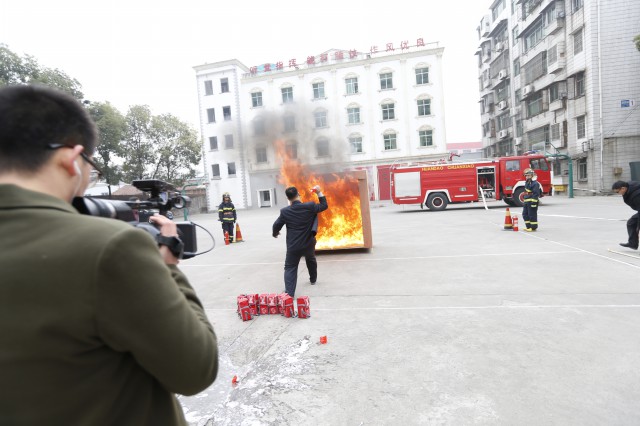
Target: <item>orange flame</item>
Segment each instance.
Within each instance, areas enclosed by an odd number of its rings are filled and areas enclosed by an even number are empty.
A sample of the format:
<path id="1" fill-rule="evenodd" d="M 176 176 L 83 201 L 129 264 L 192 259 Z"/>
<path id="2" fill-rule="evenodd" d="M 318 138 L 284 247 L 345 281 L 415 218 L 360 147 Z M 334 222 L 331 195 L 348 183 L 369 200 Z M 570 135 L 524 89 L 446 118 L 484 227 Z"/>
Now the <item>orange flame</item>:
<path id="1" fill-rule="evenodd" d="M 319 222 L 316 249 L 320 250 L 331 249 L 358 248 L 364 246 L 364 238 L 358 181 L 354 176 L 347 174 L 338 175 L 338 174 L 315 175 L 297 160 L 291 158 L 286 149 L 283 141 L 276 141 L 276 150 L 282 164 L 280 172 L 279 182 L 287 187 L 295 186 L 298 190 L 303 201 L 315 201 L 315 197 L 309 189 L 318 184 L 326 197 L 329 208 L 318 215 Z"/>

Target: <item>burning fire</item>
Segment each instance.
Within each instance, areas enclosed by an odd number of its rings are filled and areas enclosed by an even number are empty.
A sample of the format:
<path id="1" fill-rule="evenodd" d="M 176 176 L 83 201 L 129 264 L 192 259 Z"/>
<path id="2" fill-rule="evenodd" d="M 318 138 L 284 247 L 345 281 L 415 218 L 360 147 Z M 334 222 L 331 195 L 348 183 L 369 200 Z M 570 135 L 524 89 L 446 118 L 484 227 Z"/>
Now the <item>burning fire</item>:
<path id="1" fill-rule="evenodd" d="M 286 187 L 295 186 L 298 190 L 303 202 L 315 200 L 315 196 L 309 189 L 318 184 L 327 198 L 329 208 L 318 215 L 319 222 L 316 249 L 320 250 L 333 249 L 358 248 L 364 246 L 363 228 L 358 183 L 356 178 L 348 174 L 340 176 L 336 174 L 315 175 L 311 172 L 296 159 L 292 159 L 286 151 L 283 141 L 277 141 L 276 146 L 277 154 L 282 164 L 279 182 Z"/>

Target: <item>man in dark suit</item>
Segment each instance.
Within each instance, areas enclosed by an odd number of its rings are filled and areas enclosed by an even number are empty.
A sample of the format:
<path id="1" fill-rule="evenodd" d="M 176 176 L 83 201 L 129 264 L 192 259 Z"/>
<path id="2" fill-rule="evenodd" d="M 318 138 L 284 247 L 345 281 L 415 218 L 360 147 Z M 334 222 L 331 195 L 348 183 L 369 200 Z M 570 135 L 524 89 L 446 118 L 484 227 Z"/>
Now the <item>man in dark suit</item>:
<path id="1" fill-rule="evenodd" d="M 627 182 L 623 181 L 617 181 L 612 186 L 612 190 L 622 196 L 624 202 L 637 212 L 627 221 L 628 241 L 625 243 L 620 243 L 621 246 L 637 250 L 639 246 L 640 214 L 640 187 L 640 182 L 632 181 Z"/>
<path id="2" fill-rule="evenodd" d="M 99 176 L 99 169 L 92 157 L 98 140 L 95 126 L 87 112 L 79 102 L 65 93 L 43 87 L 22 85 L 0 88 L 0 272 L 0 423 L 10 425 L 56 424 L 61 425 L 188 425 L 175 393 L 193 395 L 207 388 L 217 377 L 218 353 L 216 336 L 201 304 L 185 275 L 177 268 L 182 247 L 175 222 L 158 214 L 150 218 L 161 233 L 158 238 L 123 221 L 79 214 L 72 206 L 72 198 L 83 195 L 91 180 Z"/>
<path id="3" fill-rule="evenodd" d="M 319 203 L 309 202 L 302 203 L 298 190 L 294 187 L 286 188 L 285 193 L 291 205 L 280 210 L 280 215 L 273 224 L 272 233 L 274 238 L 277 238 L 283 226 L 287 227 L 286 241 L 287 245 L 287 250 L 284 269 L 285 292 L 294 298 L 297 282 L 297 272 L 300 259 L 304 256 L 312 285 L 317 282 L 317 263 L 315 255 L 316 236 L 318 223 L 317 214 L 328 208 L 327 200 L 317 185 L 311 190 L 318 195 Z"/>

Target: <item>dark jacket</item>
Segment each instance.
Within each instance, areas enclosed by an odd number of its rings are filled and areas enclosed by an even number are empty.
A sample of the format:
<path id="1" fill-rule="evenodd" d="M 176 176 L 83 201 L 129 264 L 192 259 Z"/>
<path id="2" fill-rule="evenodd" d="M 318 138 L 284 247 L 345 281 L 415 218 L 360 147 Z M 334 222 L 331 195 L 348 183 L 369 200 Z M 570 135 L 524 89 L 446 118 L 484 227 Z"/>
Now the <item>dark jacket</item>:
<path id="1" fill-rule="evenodd" d="M 633 210 L 640 211 L 640 182 L 632 181 L 627 182 L 629 186 L 623 197 L 623 201 L 633 209 Z"/>
<path id="2" fill-rule="evenodd" d="M 287 228 L 286 242 L 288 250 L 299 250 L 307 248 L 310 244 L 315 244 L 315 237 L 317 229 L 317 214 L 328 208 L 326 197 L 319 197 L 319 204 L 312 202 L 308 202 L 294 201 L 291 205 L 280 210 L 280 215 L 273 224 L 273 237 L 277 235 L 285 224 Z"/>
<path id="3" fill-rule="evenodd" d="M 80 215 L 71 205 L 59 199 L 12 185 L 0 185 L 0 243 L 3 248 L 0 264 L 0 425 L 187 425 L 180 403 L 173 394 L 194 394 L 208 387 L 216 377 L 218 360 L 216 336 L 194 291 L 180 270 L 163 262 L 156 243 L 149 233 L 118 220 Z"/>
<path id="4" fill-rule="evenodd" d="M 525 184 L 525 192 L 524 197 L 525 203 L 528 199 L 528 201 L 533 203 L 537 203 L 539 198 L 542 196 L 542 188 L 539 182 L 533 180 L 527 180 Z"/>
<path id="5" fill-rule="evenodd" d="M 235 207 L 232 202 L 223 202 L 218 206 L 219 220 L 222 222 L 236 222 L 237 218 Z"/>

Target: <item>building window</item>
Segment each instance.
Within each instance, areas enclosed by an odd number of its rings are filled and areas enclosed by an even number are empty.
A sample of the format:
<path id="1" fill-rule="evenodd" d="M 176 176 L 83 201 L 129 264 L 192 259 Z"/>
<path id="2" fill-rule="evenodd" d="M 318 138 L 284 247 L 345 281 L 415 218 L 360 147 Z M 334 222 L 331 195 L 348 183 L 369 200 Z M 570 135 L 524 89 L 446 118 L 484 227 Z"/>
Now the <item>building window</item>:
<path id="1" fill-rule="evenodd" d="M 231 107 L 229 106 L 224 106 L 223 109 L 223 115 L 224 121 L 230 121 L 231 119 Z"/>
<path id="2" fill-rule="evenodd" d="M 578 180 L 583 181 L 588 179 L 587 166 L 587 159 L 585 158 L 581 158 L 577 160 L 578 178 Z"/>
<path id="3" fill-rule="evenodd" d="M 233 149 L 234 147 L 233 135 L 231 134 L 227 134 L 229 135 L 225 135 L 225 149 Z"/>
<path id="4" fill-rule="evenodd" d="M 517 26 L 512 29 L 512 37 L 513 43 L 512 41 L 513 46 L 516 46 L 518 42 L 519 30 L 519 26 L 518 28 Z"/>
<path id="5" fill-rule="evenodd" d="M 583 51 L 583 29 L 580 29 L 580 30 L 575 33 L 574 33 L 573 37 L 574 51 L 574 55 Z"/>
<path id="6" fill-rule="evenodd" d="M 286 144 L 285 149 L 286 154 L 289 159 L 297 159 L 297 143 L 293 142 L 290 142 Z"/>
<path id="7" fill-rule="evenodd" d="M 576 74 L 575 81 L 575 97 L 577 97 L 584 96 L 585 92 L 584 72 L 579 72 L 581 73 Z"/>
<path id="8" fill-rule="evenodd" d="M 220 165 L 218 164 L 212 164 L 212 178 L 215 179 L 219 179 L 220 177 Z"/>
<path id="9" fill-rule="evenodd" d="M 551 139 L 552 141 L 561 139 L 560 138 L 560 123 L 556 123 L 551 125 Z"/>
<path id="10" fill-rule="evenodd" d="M 232 162 L 228 163 L 228 176 L 231 177 L 237 176 L 236 175 L 236 167 L 235 162 Z"/>
<path id="11" fill-rule="evenodd" d="M 266 163 L 267 161 L 267 151 L 266 147 L 262 146 L 263 147 L 257 147 L 256 150 L 256 157 L 257 163 Z"/>
<path id="12" fill-rule="evenodd" d="M 544 38 L 544 23 L 541 17 L 532 25 L 530 30 L 528 30 L 526 34 L 523 34 L 524 46 L 524 51 L 525 53 L 532 48 L 539 42 Z"/>
<path id="13" fill-rule="evenodd" d="M 520 169 L 520 160 L 507 160 L 505 163 L 505 167 L 507 171 L 519 171 Z"/>
<path id="14" fill-rule="evenodd" d="M 285 103 L 289 103 L 293 102 L 293 88 L 291 87 L 281 88 L 282 98 L 282 102 Z"/>
<path id="15" fill-rule="evenodd" d="M 427 67 L 423 68 L 419 68 L 415 70 L 416 76 L 416 84 L 419 85 L 428 84 L 429 82 L 429 69 L 430 68 Z"/>
<path id="16" fill-rule="evenodd" d="M 395 104 L 393 103 L 386 103 L 388 104 L 384 104 L 381 106 L 382 110 L 382 119 L 385 120 L 390 120 L 395 119 L 395 114 L 394 110 L 395 108 Z"/>
<path id="17" fill-rule="evenodd" d="M 325 99 L 324 82 L 320 82 L 318 83 L 313 83 L 313 98 L 316 99 Z"/>
<path id="18" fill-rule="evenodd" d="M 262 92 L 253 92 L 255 93 L 251 93 L 252 107 L 259 107 L 263 105 L 262 96 Z"/>
<path id="19" fill-rule="evenodd" d="M 583 115 L 576 118 L 577 139 L 584 139 L 586 136 L 586 117 L 587 116 Z"/>
<path id="20" fill-rule="evenodd" d="M 358 136 L 350 136 L 349 139 L 350 150 L 351 154 L 355 154 L 364 152 L 363 151 L 362 146 L 362 137 Z"/>
<path id="21" fill-rule="evenodd" d="M 327 112 L 325 111 L 317 111 L 314 113 L 315 125 L 316 128 L 320 128 L 327 127 Z"/>
<path id="22" fill-rule="evenodd" d="M 213 95 L 213 90 L 212 81 L 210 80 L 206 80 L 204 83 L 205 91 L 205 95 L 208 96 Z"/>
<path id="23" fill-rule="evenodd" d="M 348 123 L 351 124 L 359 124 L 360 122 L 360 108 L 358 107 L 347 108 L 348 116 Z"/>
<path id="24" fill-rule="evenodd" d="M 430 99 L 421 99 L 417 101 L 418 111 L 418 116 L 426 116 L 431 115 L 431 110 Z"/>
<path id="25" fill-rule="evenodd" d="M 419 141 L 420 147 L 426 147 L 433 146 L 433 131 L 431 130 L 420 130 L 419 133 Z"/>
<path id="26" fill-rule="evenodd" d="M 218 144 L 217 137 L 213 136 L 215 137 L 209 137 L 210 149 L 210 150 L 215 151 L 219 150 L 218 149 Z"/>
<path id="27" fill-rule="evenodd" d="M 283 118 L 284 124 L 284 132 L 292 132 L 296 130 L 295 125 L 295 116 L 293 115 L 288 115 Z"/>
<path id="28" fill-rule="evenodd" d="M 384 142 L 384 150 L 393 150 L 397 149 L 396 138 L 396 133 L 388 133 L 383 136 Z"/>
<path id="29" fill-rule="evenodd" d="M 349 94 L 357 94 L 358 92 L 358 79 L 355 77 L 351 78 L 348 78 L 345 80 L 346 84 L 346 93 Z"/>
<path id="30" fill-rule="evenodd" d="M 583 0 L 571 0 L 571 9 L 573 13 L 583 7 Z"/>
<path id="31" fill-rule="evenodd" d="M 222 78 L 221 81 L 221 93 L 225 93 L 229 92 L 229 87 L 228 78 Z"/>
<path id="32" fill-rule="evenodd" d="M 517 59 L 513 61 L 513 69 L 514 77 L 520 75 L 520 63 L 519 59 Z"/>
<path id="33" fill-rule="evenodd" d="M 215 123 L 215 110 L 212 108 L 208 109 L 207 110 L 207 115 L 208 123 Z"/>
<path id="34" fill-rule="evenodd" d="M 529 118 L 539 114 L 543 112 L 543 91 L 539 91 L 530 96 L 530 99 L 526 101 L 527 109 L 527 118 Z"/>
<path id="35" fill-rule="evenodd" d="M 256 136 L 261 136 L 265 134 L 265 124 L 264 120 L 260 118 L 256 118 L 253 122 L 253 128 L 255 137 Z"/>
<path id="36" fill-rule="evenodd" d="M 317 154 L 318 157 L 325 157 L 329 156 L 329 141 L 325 138 L 317 140 L 316 144 Z"/>
<path id="37" fill-rule="evenodd" d="M 552 84 L 549 88 L 549 101 L 551 102 L 555 101 L 559 99 L 559 86 L 556 82 L 556 84 Z"/>
<path id="38" fill-rule="evenodd" d="M 382 73 L 384 74 L 380 74 L 380 86 L 381 90 L 393 89 L 392 73 Z"/>

